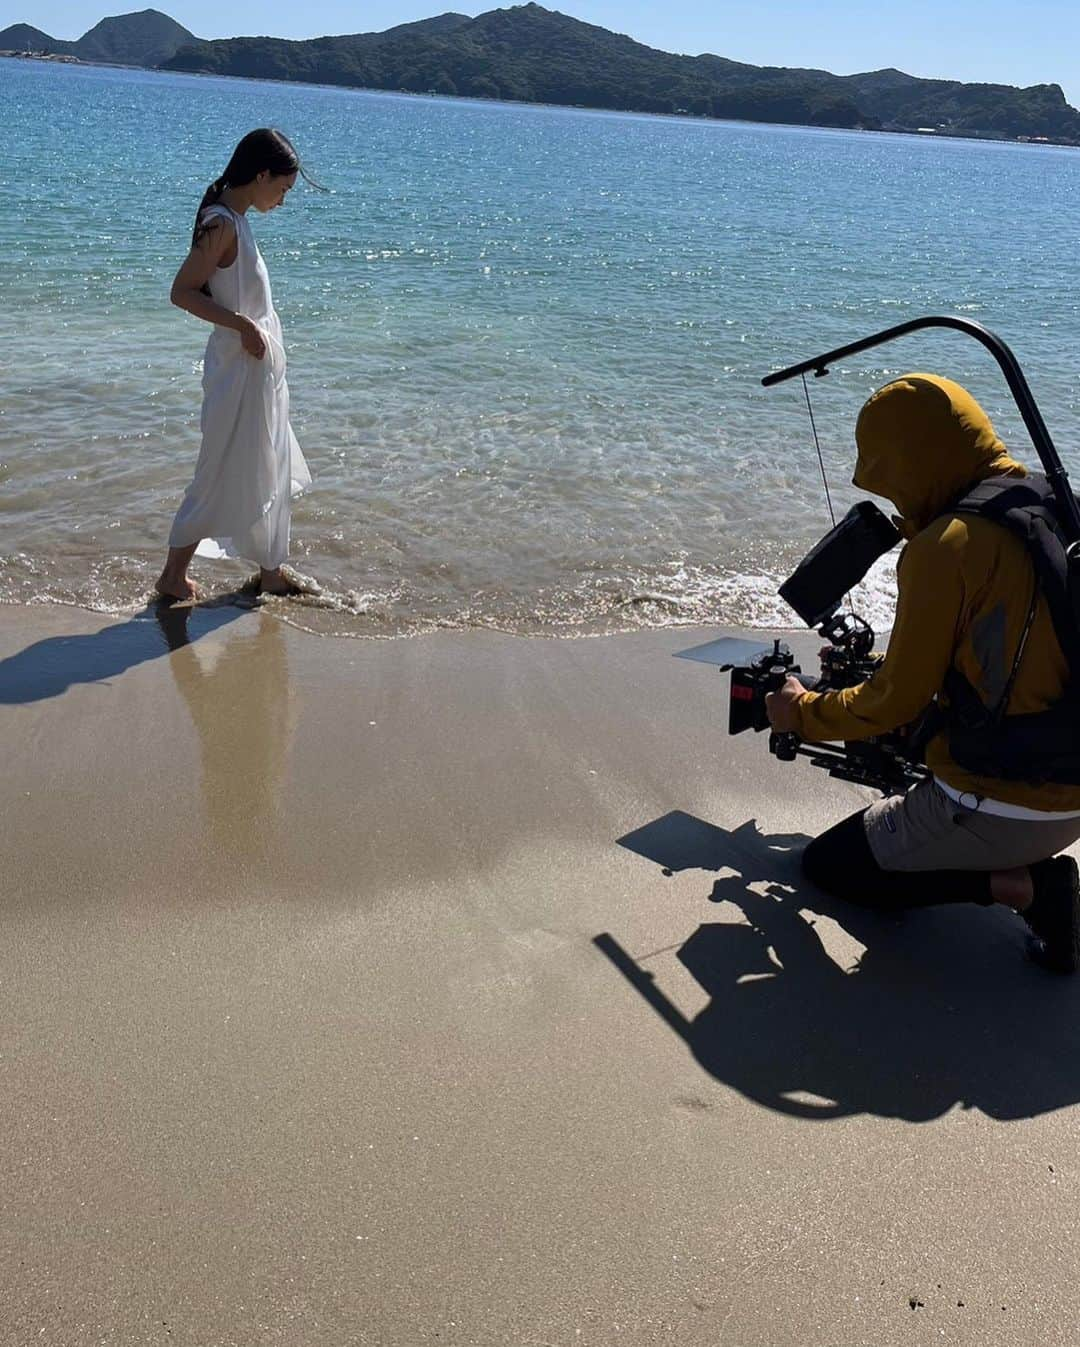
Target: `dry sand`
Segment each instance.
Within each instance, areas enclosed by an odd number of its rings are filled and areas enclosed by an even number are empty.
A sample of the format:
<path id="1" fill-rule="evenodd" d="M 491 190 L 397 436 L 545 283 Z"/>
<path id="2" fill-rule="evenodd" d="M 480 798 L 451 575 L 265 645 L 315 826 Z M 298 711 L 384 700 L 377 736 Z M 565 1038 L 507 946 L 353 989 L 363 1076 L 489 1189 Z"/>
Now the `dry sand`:
<path id="1" fill-rule="evenodd" d="M 707 1346 L 1071 1343 L 1078 1337 L 1080 981 L 1054 979 L 1024 961 L 1022 925 L 1008 913 L 955 907 L 886 920 L 831 904 L 798 879 L 796 847 L 869 797 L 806 766 L 773 763 L 761 738 L 726 739 L 721 676 L 668 655 L 716 633 L 685 630 L 562 642 L 472 632 L 384 643 L 310 638 L 264 613 L 222 608 L 116 622 L 71 610 L 0 609 L 3 939 L 0 943 L 0 1343 L 6 1344 L 344 1347 L 353 1344 L 685 1344 Z M 630 956 L 636 985 L 594 941 L 605 932 Z"/>

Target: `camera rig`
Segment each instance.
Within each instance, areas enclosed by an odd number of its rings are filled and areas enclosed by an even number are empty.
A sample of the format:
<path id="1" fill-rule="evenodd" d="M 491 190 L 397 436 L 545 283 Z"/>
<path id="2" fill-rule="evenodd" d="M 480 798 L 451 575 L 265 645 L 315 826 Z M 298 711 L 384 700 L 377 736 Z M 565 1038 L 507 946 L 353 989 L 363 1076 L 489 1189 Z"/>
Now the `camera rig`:
<path id="1" fill-rule="evenodd" d="M 900 534 L 871 502 L 859 502 L 815 547 L 778 591 L 801 619 L 825 639 L 819 676 L 804 676 L 789 647 L 779 638 L 763 644 L 727 637 L 678 653 L 682 657 L 706 662 L 731 672 L 728 727 L 731 734 L 770 729 L 764 698 L 793 674 L 814 691 L 835 691 L 872 679 L 881 658 L 874 650 L 875 633 L 861 617 L 838 611 L 847 592 L 862 579 L 873 562 L 899 542 Z M 1020 366 L 1006 343 L 979 323 L 949 315 L 912 320 L 770 374 L 761 381 L 767 387 L 801 376 L 824 377 L 833 362 L 924 328 L 939 327 L 957 330 L 979 340 L 997 360 L 1023 419 L 1056 498 L 1069 543 L 1066 554 L 1071 573 L 1080 574 L 1080 506 Z M 905 792 L 929 774 L 921 759 L 934 709 L 932 704 L 914 724 L 869 739 L 838 744 L 802 742 L 796 734 L 770 731 L 769 752 L 784 762 L 804 757 L 834 777 L 878 789 L 886 795 Z"/>
<path id="2" fill-rule="evenodd" d="M 787 643 L 775 638 L 770 646 L 757 647 L 731 637 L 697 649 L 711 652 L 708 661 L 731 673 L 728 733 L 769 729 L 764 698 L 781 687 L 789 675 L 798 676 L 805 687 L 819 691 L 839 690 L 870 679 L 880 658 L 873 650 L 874 632 L 862 618 L 849 614 L 836 617 L 821 633 L 831 644 L 821 652 L 821 676 L 804 675 Z M 837 744 L 802 742 L 795 733 L 769 732 L 769 751 L 782 762 L 803 757 L 835 778 L 878 789 L 885 795 L 902 793 L 929 774 L 918 759 L 922 745 L 914 726 L 860 741 Z M 686 658 L 703 658 L 696 651 L 679 652 Z"/>
<path id="3" fill-rule="evenodd" d="M 827 643 L 820 653 L 820 675 L 805 675 L 788 645 L 778 637 L 765 645 L 735 638 L 722 638 L 680 653 L 681 657 L 711 663 L 730 673 L 728 732 L 733 735 L 749 730 L 761 732 L 770 728 L 766 708 L 766 695 L 780 689 L 788 676 L 796 675 L 809 690 L 833 691 L 857 685 L 873 677 L 881 657 L 874 649 L 875 634 L 867 622 L 852 612 L 839 613 L 834 602 L 814 625 Z M 928 774 L 921 762 L 921 723 L 844 745 L 802 742 L 796 734 L 769 731 L 769 751 L 782 762 L 804 757 L 836 778 L 878 789 L 887 795 L 905 792 Z M 815 584 L 821 584 L 830 564 L 836 567 L 835 576 L 842 577 L 852 556 L 849 515 L 814 551 Z M 796 600 L 805 596 L 805 562 L 781 590 Z M 854 507 L 864 518 L 871 510 L 894 535 L 891 524 L 869 502 Z"/>

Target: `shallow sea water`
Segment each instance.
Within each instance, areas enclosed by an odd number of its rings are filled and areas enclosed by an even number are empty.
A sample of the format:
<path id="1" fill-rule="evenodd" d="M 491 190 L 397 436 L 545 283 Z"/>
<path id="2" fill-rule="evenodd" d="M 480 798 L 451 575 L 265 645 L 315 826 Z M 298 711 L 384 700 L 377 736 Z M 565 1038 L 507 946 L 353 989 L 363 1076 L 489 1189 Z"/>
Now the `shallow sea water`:
<path id="1" fill-rule="evenodd" d="M 277 124 L 293 138 L 325 194 L 299 186 L 284 210 L 252 219 L 285 328 L 295 428 L 315 474 L 314 488 L 294 509 L 294 565 L 323 584 L 322 600 L 276 605 L 302 626 L 338 635 L 387 636 L 452 626 L 576 634 L 678 623 L 792 624 L 775 587 L 829 523 L 801 384 L 761 389 L 767 371 L 923 313 L 958 312 L 994 328 L 1017 353 L 1068 467 L 1078 467 L 1080 311 L 1074 272 L 1080 156 L 1072 150 L 586 112 L 14 61 L 0 62 L 0 104 L 10 129 L 1 158 L 0 602 L 65 602 L 121 613 L 144 603 L 198 449 L 199 380 L 206 329 L 167 304 L 169 282 L 187 247 L 195 204 L 244 130 Z M 1032 451 L 993 360 L 972 340 L 932 333 L 865 353 L 810 388 L 837 509 L 852 502 L 853 418 L 872 388 L 907 369 L 932 369 L 968 383 L 1023 458 Z M 889 566 L 874 571 L 860 604 L 881 625 L 891 610 Z M 199 577 L 220 594 L 247 575 L 236 563 L 199 566 Z"/>

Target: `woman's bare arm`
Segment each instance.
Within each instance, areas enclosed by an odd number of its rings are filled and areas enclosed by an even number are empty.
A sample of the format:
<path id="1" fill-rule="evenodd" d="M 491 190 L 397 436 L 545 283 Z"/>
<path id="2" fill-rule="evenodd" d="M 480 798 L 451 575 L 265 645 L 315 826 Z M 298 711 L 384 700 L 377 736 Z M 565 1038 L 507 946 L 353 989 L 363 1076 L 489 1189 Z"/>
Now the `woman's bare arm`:
<path id="1" fill-rule="evenodd" d="M 236 254 L 236 232 L 233 222 L 218 218 L 210 223 L 177 272 L 171 288 L 170 299 L 174 305 L 207 322 L 239 332 L 245 350 L 254 357 L 261 358 L 265 351 L 265 342 L 257 326 L 248 317 L 231 311 L 218 303 L 204 291 L 204 287 L 229 253 Z"/>

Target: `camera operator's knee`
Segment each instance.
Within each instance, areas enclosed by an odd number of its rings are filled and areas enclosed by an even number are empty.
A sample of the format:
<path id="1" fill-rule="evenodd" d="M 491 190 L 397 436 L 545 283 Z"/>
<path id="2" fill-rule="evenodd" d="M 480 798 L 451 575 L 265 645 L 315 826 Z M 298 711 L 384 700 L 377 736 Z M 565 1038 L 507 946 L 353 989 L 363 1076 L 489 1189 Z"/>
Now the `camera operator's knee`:
<path id="1" fill-rule="evenodd" d="M 861 814 L 852 819 L 848 819 L 819 836 L 808 844 L 801 857 L 802 871 L 805 877 L 821 888 L 835 894 L 846 871 L 850 866 L 851 839 L 854 825 L 861 834 L 862 829 Z"/>
<path id="2" fill-rule="evenodd" d="M 828 847 L 823 845 L 829 834 L 824 834 L 808 843 L 801 855 L 801 868 L 803 876 L 821 887 L 828 887 L 825 878 L 829 871 L 829 867 L 827 863 Z"/>
<path id="3" fill-rule="evenodd" d="M 802 853 L 801 864 L 803 875 L 822 890 L 835 896 L 849 898 L 864 888 L 868 877 L 880 873 L 874 861 L 866 839 L 863 818 L 865 811 L 859 811 L 811 841 Z"/>

